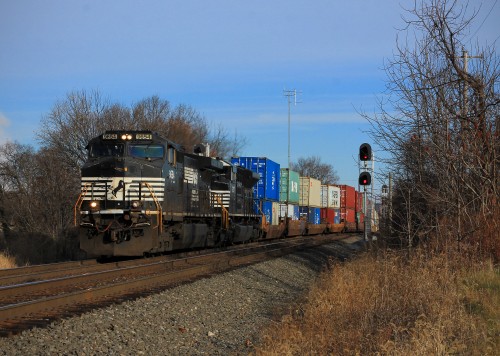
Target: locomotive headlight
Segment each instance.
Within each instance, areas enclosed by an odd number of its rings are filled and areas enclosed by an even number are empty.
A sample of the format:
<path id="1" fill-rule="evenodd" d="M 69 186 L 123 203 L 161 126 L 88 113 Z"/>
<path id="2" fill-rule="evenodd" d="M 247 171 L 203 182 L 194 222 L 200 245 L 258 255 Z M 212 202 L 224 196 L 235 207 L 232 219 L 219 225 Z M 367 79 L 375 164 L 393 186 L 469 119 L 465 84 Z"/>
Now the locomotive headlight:
<path id="1" fill-rule="evenodd" d="M 134 210 L 140 210 L 142 205 L 141 201 L 135 200 L 131 202 L 131 209 Z"/>
<path id="2" fill-rule="evenodd" d="M 122 140 L 130 140 L 132 139 L 132 135 L 130 134 L 123 134 L 121 137 Z"/>
<path id="3" fill-rule="evenodd" d="M 99 202 L 97 201 L 91 201 L 90 204 L 90 209 L 93 211 L 99 210 Z"/>

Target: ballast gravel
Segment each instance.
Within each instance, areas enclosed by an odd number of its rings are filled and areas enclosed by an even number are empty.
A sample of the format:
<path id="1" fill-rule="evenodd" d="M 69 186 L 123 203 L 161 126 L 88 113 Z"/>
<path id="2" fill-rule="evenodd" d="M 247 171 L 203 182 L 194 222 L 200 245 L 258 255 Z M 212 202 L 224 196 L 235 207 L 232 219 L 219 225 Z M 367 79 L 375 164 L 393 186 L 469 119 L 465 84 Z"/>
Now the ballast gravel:
<path id="1" fill-rule="evenodd" d="M 351 239 L 346 242 L 337 242 L 306 250 L 268 261 L 240 268 L 172 288 L 156 294 L 134 300 L 112 305 L 73 317 L 54 322 L 45 327 L 25 331 L 12 337 L 0 339 L 0 355 L 245 355 L 254 353 L 254 345 L 258 345 L 263 328 L 276 321 L 303 296 L 330 258 L 344 259 L 360 247 L 359 239 Z"/>

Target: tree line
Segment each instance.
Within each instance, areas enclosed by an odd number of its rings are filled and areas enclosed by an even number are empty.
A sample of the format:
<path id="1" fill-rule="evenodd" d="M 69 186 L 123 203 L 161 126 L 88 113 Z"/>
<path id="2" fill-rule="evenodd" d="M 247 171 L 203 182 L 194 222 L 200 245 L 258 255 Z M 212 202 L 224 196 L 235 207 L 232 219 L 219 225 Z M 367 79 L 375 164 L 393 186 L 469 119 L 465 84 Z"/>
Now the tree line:
<path id="1" fill-rule="evenodd" d="M 152 130 L 192 151 L 194 144 L 209 143 L 213 155 L 224 157 L 237 155 L 246 143 L 246 139 L 229 133 L 221 126 L 211 126 L 204 117 L 193 108 L 183 104 L 172 106 L 169 101 L 153 96 L 142 100 L 129 107 L 108 101 L 99 91 L 72 91 L 62 100 L 55 103 L 50 112 L 42 117 L 41 126 L 36 135 L 39 148 L 11 141 L 0 146 L 0 250 L 8 250 L 19 259 L 18 263 L 31 263 L 50 262 L 66 258 L 78 258 L 79 253 L 76 232 L 73 226 L 73 207 L 80 191 L 80 168 L 87 157 L 86 146 L 89 140 L 108 130 Z"/>
<path id="2" fill-rule="evenodd" d="M 371 124 L 371 135 L 380 147 L 391 154 L 387 162 L 394 179 L 393 214 L 389 225 L 396 240 L 410 248 L 419 242 L 440 249 L 452 246 L 465 248 L 500 258 L 499 206 L 500 148 L 500 127 L 499 62 L 493 45 L 472 46 L 471 31 L 482 24 L 469 4 L 454 0 L 432 0 L 415 3 L 415 7 L 407 12 L 405 30 L 401 32 L 394 57 L 386 62 L 387 86 L 386 96 L 380 102 L 380 113 L 373 116 L 365 115 Z"/>

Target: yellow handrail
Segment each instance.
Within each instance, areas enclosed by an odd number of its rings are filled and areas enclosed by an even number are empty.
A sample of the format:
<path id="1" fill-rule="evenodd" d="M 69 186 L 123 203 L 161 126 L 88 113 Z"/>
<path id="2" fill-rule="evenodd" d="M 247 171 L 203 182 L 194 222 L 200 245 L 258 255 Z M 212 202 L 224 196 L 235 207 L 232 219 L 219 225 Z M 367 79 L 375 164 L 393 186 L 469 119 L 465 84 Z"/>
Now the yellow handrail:
<path id="1" fill-rule="evenodd" d="M 157 210 L 158 222 L 158 226 L 157 226 L 154 228 L 159 227 L 159 231 L 161 235 L 162 232 L 162 209 L 160 204 L 156 196 L 155 195 L 153 190 L 150 184 L 146 182 L 142 182 L 143 185 L 147 187 L 155 203 Z"/>
<path id="2" fill-rule="evenodd" d="M 267 221 L 266 217 L 261 208 L 261 205 L 257 204 L 256 204 L 254 200 L 254 204 L 258 205 L 257 206 L 258 211 L 261 213 L 261 229 L 264 230 L 266 229 L 267 225 Z"/>
<path id="3" fill-rule="evenodd" d="M 74 207 L 74 226 L 77 226 L 77 210 L 80 211 L 81 206 L 83 202 L 83 200 L 86 194 L 87 194 L 88 188 L 91 184 L 87 183 L 85 183 L 83 190 L 79 195 Z"/>
<path id="4" fill-rule="evenodd" d="M 229 228 L 229 213 L 227 209 L 223 205 L 221 197 L 220 198 L 219 194 L 214 194 L 215 198 L 220 205 L 221 207 L 221 219 L 222 219 L 221 223 L 221 227 L 226 230 Z"/>

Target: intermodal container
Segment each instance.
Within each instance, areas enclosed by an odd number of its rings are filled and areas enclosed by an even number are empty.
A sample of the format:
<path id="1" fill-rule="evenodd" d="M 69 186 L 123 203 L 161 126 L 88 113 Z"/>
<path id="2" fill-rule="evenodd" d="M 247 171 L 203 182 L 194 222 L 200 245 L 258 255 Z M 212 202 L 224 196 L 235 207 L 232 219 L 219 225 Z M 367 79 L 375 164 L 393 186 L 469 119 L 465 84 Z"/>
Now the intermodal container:
<path id="1" fill-rule="evenodd" d="M 343 220 L 351 223 L 356 222 L 356 213 L 354 209 L 345 208 L 341 208 L 340 210 L 341 216 L 341 220 Z"/>
<path id="2" fill-rule="evenodd" d="M 280 207 L 280 219 L 284 219 L 283 220 L 287 217 L 291 219 L 292 220 L 299 220 L 300 216 L 299 210 L 299 206 L 294 204 L 282 204 L 281 202 Z"/>
<path id="3" fill-rule="evenodd" d="M 320 208 L 321 206 L 321 182 L 316 179 L 308 177 L 300 177 L 299 203 L 300 206 L 306 206 Z"/>
<path id="4" fill-rule="evenodd" d="M 259 174 L 260 179 L 254 187 L 253 190 L 253 195 L 255 199 L 263 199 L 273 201 L 279 201 L 279 195 L 280 171 L 280 165 L 277 163 L 265 157 L 231 157 L 231 163 L 251 170 Z"/>
<path id="5" fill-rule="evenodd" d="M 341 221 L 343 220 L 344 221 L 346 226 L 349 230 L 350 231 L 354 231 L 357 229 L 356 218 L 356 214 L 355 209 L 351 208 L 342 208 L 340 209 L 341 217 Z"/>
<path id="6" fill-rule="evenodd" d="M 336 209 L 340 208 L 340 188 L 336 186 L 332 185 L 321 185 L 321 207 L 324 208 L 336 208 Z"/>
<path id="7" fill-rule="evenodd" d="M 356 209 L 356 191 L 354 187 L 346 185 L 339 185 L 340 191 L 340 208 L 355 209 Z"/>
<path id="8" fill-rule="evenodd" d="M 285 202 L 295 204 L 299 204 L 299 188 L 300 184 L 299 173 L 288 169 L 289 168 L 282 168 L 280 172 L 280 202 Z"/>
<path id="9" fill-rule="evenodd" d="M 300 206 L 299 208 L 300 216 L 301 218 L 305 218 L 308 223 L 315 224 L 320 224 L 321 222 L 321 209 L 319 208 L 314 207 Z"/>
<path id="10" fill-rule="evenodd" d="M 338 224 L 340 224 L 341 220 L 341 218 L 340 209 L 322 208 L 321 209 L 320 213 L 321 215 L 321 223 Z"/>
<path id="11" fill-rule="evenodd" d="M 280 207 L 278 202 L 267 200 L 259 199 L 254 200 L 255 208 L 255 213 L 260 215 L 264 215 L 267 223 L 274 225 L 279 225 L 279 211 Z"/>

